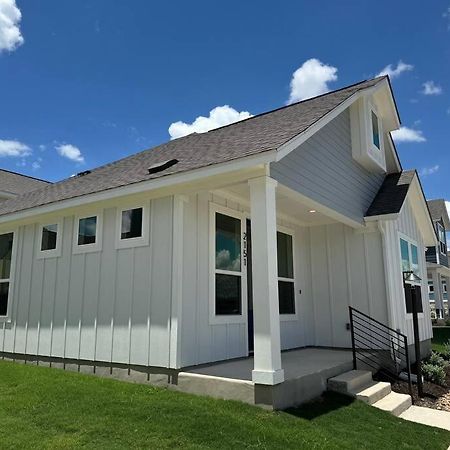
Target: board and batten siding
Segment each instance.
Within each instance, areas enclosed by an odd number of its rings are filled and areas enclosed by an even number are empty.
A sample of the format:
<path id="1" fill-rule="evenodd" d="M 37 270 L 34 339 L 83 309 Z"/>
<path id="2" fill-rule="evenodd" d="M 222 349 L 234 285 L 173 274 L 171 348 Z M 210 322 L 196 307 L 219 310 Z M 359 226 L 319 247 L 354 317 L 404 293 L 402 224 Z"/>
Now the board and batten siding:
<path id="1" fill-rule="evenodd" d="M 403 235 L 417 244 L 419 257 L 420 273 L 422 280 L 421 288 L 423 308 L 423 314 L 419 314 L 419 328 L 420 340 L 427 340 L 432 338 L 432 326 L 430 318 L 430 307 L 428 297 L 428 285 L 425 252 L 426 248 L 420 231 L 409 199 L 407 198 L 395 225 L 397 230 L 396 237 L 398 260 L 391 261 L 398 269 L 398 285 L 397 296 L 393 297 L 394 305 L 396 310 L 397 326 L 402 332 L 406 334 L 410 343 L 414 342 L 412 314 L 406 314 L 406 306 L 403 287 L 400 250 L 400 239 Z"/>
<path id="2" fill-rule="evenodd" d="M 20 225 L 15 234 L 17 248 L 15 270 L 15 280 L 10 297 L 11 323 L 0 323 L 0 350 L 4 352 L 103 362 L 165 367 L 169 366 L 169 346 L 171 291 L 173 199 L 169 197 L 150 201 L 149 230 L 149 245 L 130 248 L 116 249 L 117 208 L 108 208 L 103 210 L 102 250 L 97 252 L 73 253 L 74 229 L 74 216 L 63 217 L 62 254 L 58 257 L 38 258 L 39 224 Z"/>
<path id="3" fill-rule="evenodd" d="M 246 356 L 248 355 L 248 330 L 246 321 L 239 323 L 211 323 L 210 319 L 211 295 L 210 290 L 210 250 L 210 241 L 209 237 L 210 227 L 210 205 L 214 204 L 241 213 L 246 217 L 250 215 L 248 206 L 209 192 L 189 196 L 184 206 L 184 218 L 183 279 L 181 335 L 181 365 L 186 366 Z M 294 237 L 294 249 L 296 284 L 296 301 L 300 312 L 298 317 L 281 321 L 280 328 L 282 349 L 288 349 L 307 345 L 306 336 L 308 324 L 304 322 L 306 315 L 302 312 L 310 306 L 302 304 L 305 294 L 300 295 L 298 291 L 308 284 L 306 259 L 307 253 L 304 241 L 304 229 L 296 227 L 284 220 L 278 220 L 278 225 L 291 231 Z"/>
<path id="4" fill-rule="evenodd" d="M 354 160 L 352 154 L 351 140 L 350 117 L 349 108 L 339 115 L 293 151 L 279 161 L 270 165 L 270 175 L 282 184 L 330 208 L 355 221 L 362 223 L 365 214 L 383 181 L 384 174 L 371 173 Z"/>
<path id="5" fill-rule="evenodd" d="M 349 306 L 352 306 L 382 322 L 387 324 L 387 308 L 383 258 L 380 233 L 376 231 L 361 233 L 343 224 L 336 223 L 327 225 L 310 227 L 305 230 L 305 243 L 308 247 L 309 255 L 305 262 L 310 273 L 310 290 L 305 293 L 304 309 L 308 345 L 342 347 L 347 348 L 351 346 L 351 337 L 347 325 L 349 321 Z"/>

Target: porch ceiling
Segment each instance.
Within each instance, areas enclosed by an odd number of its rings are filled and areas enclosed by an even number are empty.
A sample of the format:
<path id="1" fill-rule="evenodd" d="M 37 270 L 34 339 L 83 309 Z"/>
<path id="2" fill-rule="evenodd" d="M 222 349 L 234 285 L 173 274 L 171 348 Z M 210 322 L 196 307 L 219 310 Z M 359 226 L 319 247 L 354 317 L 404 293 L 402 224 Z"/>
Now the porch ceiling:
<path id="1" fill-rule="evenodd" d="M 299 202 L 284 194 L 283 192 L 277 191 L 277 196 L 276 200 L 277 204 L 277 213 L 285 218 L 292 218 L 296 223 L 308 226 L 313 225 L 322 225 L 336 222 L 334 219 L 322 213 L 315 207 Z M 227 194 L 239 202 L 243 203 L 248 206 L 250 205 L 250 195 L 248 185 L 247 183 L 241 183 L 230 186 L 223 190 L 223 194 Z"/>

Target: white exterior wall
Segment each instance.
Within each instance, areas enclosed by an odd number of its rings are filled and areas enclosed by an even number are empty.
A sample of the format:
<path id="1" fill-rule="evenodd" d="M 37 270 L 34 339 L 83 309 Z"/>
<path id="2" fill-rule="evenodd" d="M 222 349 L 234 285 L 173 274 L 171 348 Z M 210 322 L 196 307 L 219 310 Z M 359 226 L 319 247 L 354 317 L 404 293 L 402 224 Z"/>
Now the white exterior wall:
<path id="1" fill-rule="evenodd" d="M 309 254 L 304 262 L 309 271 L 310 281 L 309 290 L 303 298 L 302 305 L 304 309 L 306 326 L 305 330 L 307 345 L 342 347 L 351 347 L 350 331 L 345 327 L 349 322 L 349 313 L 348 306 L 352 306 L 382 322 L 387 324 L 387 308 L 383 258 L 380 233 L 376 231 L 361 233 L 345 225 L 334 224 L 305 228 L 305 241 Z"/>
<path id="2" fill-rule="evenodd" d="M 351 347 L 350 333 L 346 328 L 349 318 L 348 305 L 353 306 L 387 324 L 387 307 L 381 235 L 377 230 L 366 233 L 359 233 L 347 226 L 339 223 L 312 227 L 300 227 L 283 218 L 276 221 L 282 231 L 289 231 L 293 233 L 296 304 L 296 317 L 280 317 L 281 348 L 286 349 L 311 345 L 343 347 Z M 186 366 L 239 357 L 248 356 L 247 327 L 246 319 L 241 323 L 211 323 L 210 318 L 211 299 L 210 294 L 210 255 L 209 222 L 209 208 L 212 203 L 249 215 L 248 206 L 206 192 L 189 197 L 189 202 L 185 204 L 184 227 L 184 244 L 181 357 L 181 365 Z"/>
<path id="3" fill-rule="evenodd" d="M 432 337 L 432 326 L 430 318 L 430 308 L 428 298 L 427 271 L 426 267 L 425 252 L 426 248 L 423 243 L 423 239 L 418 227 L 409 199 L 407 199 L 397 220 L 389 224 L 389 240 L 393 253 L 391 271 L 397 281 L 394 290 L 392 297 L 392 301 L 394 328 L 400 329 L 402 333 L 406 334 L 410 343 L 414 342 L 412 315 L 406 313 L 406 307 L 403 287 L 401 263 L 400 240 L 401 235 L 405 236 L 418 245 L 419 263 L 421 272 L 420 277 L 423 279 L 421 289 L 422 293 L 423 313 L 419 315 L 419 332 L 421 341 L 431 339 Z"/>
<path id="4" fill-rule="evenodd" d="M 117 208 L 107 208 L 103 212 L 102 250 L 97 252 L 74 254 L 73 249 L 75 216 L 63 217 L 62 255 L 58 257 L 38 259 L 39 224 L 22 225 L 16 230 L 15 239 L 16 250 L 15 279 L 10 296 L 11 323 L 0 323 L 0 350 L 6 352 L 120 363 L 168 367 L 171 304 L 172 236 L 172 220 L 173 202 L 171 197 L 146 202 L 150 205 L 149 232 L 149 245 L 130 248 L 116 249 Z"/>

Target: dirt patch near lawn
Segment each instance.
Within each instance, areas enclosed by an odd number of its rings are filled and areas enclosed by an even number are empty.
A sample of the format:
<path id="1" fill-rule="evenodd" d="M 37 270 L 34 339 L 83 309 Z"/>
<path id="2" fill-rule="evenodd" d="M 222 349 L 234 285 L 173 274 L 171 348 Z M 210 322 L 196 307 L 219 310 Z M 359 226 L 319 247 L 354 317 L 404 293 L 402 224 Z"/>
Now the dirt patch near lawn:
<path id="1" fill-rule="evenodd" d="M 445 386 L 436 385 L 436 384 L 425 381 L 423 385 L 424 397 L 420 398 L 417 393 L 417 385 L 413 383 L 413 405 L 431 408 L 439 410 L 450 411 L 450 367 L 446 367 L 446 377 Z M 409 394 L 408 383 L 400 380 L 392 383 L 392 390 L 395 392 Z"/>

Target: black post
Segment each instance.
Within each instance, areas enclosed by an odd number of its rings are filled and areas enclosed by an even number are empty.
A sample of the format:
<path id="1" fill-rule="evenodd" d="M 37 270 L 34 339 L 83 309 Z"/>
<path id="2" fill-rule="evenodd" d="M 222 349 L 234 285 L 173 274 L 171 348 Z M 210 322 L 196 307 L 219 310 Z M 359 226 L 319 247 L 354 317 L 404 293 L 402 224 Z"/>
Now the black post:
<path id="1" fill-rule="evenodd" d="M 412 308 L 413 322 L 414 340 L 416 361 L 417 373 L 417 380 L 418 394 L 420 398 L 424 396 L 423 392 L 422 373 L 421 366 L 420 343 L 419 328 L 418 319 L 417 302 L 416 289 L 421 287 L 415 286 L 411 286 Z"/>
<path id="2" fill-rule="evenodd" d="M 413 399 L 412 390 L 411 369 L 409 354 L 408 343 L 407 336 L 405 335 L 403 336 L 406 359 L 407 370 L 408 378 L 408 387 L 409 393 L 412 399 Z"/>
<path id="3" fill-rule="evenodd" d="M 351 337 L 352 344 L 353 364 L 353 370 L 357 370 L 356 352 L 355 343 L 354 331 L 353 316 L 353 311 L 351 306 L 349 306 L 350 323 Z"/>

